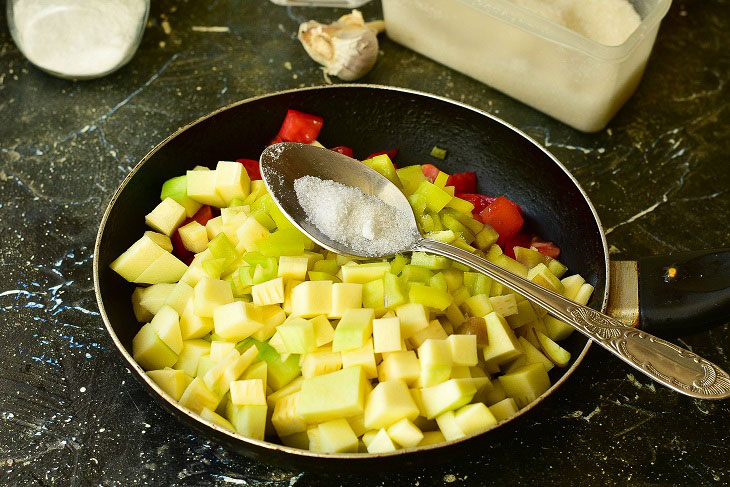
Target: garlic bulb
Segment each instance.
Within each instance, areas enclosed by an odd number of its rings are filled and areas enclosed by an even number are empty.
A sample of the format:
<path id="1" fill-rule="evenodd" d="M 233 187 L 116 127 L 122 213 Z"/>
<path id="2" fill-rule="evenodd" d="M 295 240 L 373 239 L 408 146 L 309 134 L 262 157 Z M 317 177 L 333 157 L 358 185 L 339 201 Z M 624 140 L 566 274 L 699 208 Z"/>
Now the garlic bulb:
<path id="1" fill-rule="evenodd" d="M 313 20 L 301 24 L 299 28 L 298 37 L 309 56 L 324 67 L 327 74 L 333 75 L 347 81 L 357 80 L 367 74 L 372 68 L 377 60 L 378 50 L 377 34 L 384 30 L 384 21 L 378 21 L 365 23 L 361 13 L 357 10 L 353 10 L 351 14 L 347 14 L 331 24 L 325 25 Z"/>

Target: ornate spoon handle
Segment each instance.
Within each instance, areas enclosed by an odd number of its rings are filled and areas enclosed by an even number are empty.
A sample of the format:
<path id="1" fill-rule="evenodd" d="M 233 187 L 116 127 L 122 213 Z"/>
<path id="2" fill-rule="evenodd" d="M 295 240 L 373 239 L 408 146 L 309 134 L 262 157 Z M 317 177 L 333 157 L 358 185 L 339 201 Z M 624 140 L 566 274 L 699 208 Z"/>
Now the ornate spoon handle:
<path id="1" fill-rule="evenodd" d="M 689 351 L 649 334 L 627 326 L 619 321 L 592 309 L 575 303 L 556 293 L 501 268 L 471 253 L 448 244 L 423 238 L 410 250 L 425 251 L 444 256 L 468 266 L 521 293 L 528 299 L 544 308 L 554 316 L 564 321 L 627 363 L 656 381 L 683 394 L 702 399 L 721 399 L 730 397 L 730 376 L 716 365 Z"/>

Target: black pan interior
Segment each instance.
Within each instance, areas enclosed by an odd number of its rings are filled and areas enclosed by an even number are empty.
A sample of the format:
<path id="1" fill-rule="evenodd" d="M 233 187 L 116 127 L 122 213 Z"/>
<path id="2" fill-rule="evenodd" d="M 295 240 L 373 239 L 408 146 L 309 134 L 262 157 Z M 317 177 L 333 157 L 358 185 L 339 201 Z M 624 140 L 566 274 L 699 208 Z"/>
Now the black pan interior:
<path id="1" fill-rule="evenodd" d="M 288 108 L 324 116 L 325 123 L 319 139 L 327 147 L 345 145 L 354 148 L 356 157 L 362 158 L 373 152 L 398 148 L 397 165 L 433 163 L 448 172 L 477 171 L 480 191 L 488 195 L 505 195 L 524 207 L 529 224 L 544 238 L 556 242 L 562 250 L 560 260 L 597 288 L 590 306 L 600 310 L 604 294 L 606 279 L 604 247 L 600 229 L 586 199 L 569 175 L 540 148 L 512 129 L 480 112 L 446 100 L 407 91 L 365 86 L 337 86 L 281 93 L 247 101 L 219 112 L 194 124 L 162 144 L 146 157 L 118 195 L 110 210 L 99 245 L 98 260 L 100 301 L 111 325 L 124 347 L 131 352 L 131 339 L 140 327 L 133 317 L 130 300 L 133 287 L 109 269 L 108 264 L 133 243 L 145 231 L 144 216 L 158 204 L 161 183 L 200 164 L 214 167 L 218 160 L 256 159 L 276 134 Z M 574 356 L 578 356 L 587 340 L 575 332 L 564 344 Z M 447 160 L 441 161 L 428 155 L 435 144 L 448 150 Z"/>

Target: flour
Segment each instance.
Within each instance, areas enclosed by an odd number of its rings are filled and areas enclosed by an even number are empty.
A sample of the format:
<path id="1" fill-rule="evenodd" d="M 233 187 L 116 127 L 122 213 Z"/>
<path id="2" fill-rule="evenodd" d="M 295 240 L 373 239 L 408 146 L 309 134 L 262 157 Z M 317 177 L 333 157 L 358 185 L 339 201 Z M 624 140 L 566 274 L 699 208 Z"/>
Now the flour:
<path id="1" fill-rule="evenodd" d="M 294 181 L 294 188 L 298 199 L 307 216 L 309 222 L 330 238 L 351 248 L 355 254 L 363 256 L 382 256 L 394 254 L 408 249 L 413 244 L 413 235 L 407 230 L 413 225 L 409 223 L 409 215 L 387 204 L 375 196 L 365 194 L 360 189 L 347 186 L 339 183 L 310 176 L 305 176 Z"/>
<path id="2" fill-rule="evenodd" d="M 116 69 L 130 59 L 136 49 L 145 22 L 148 4 L 146 0 L 76 0 L 72 1 L 48 0 L 19 0 L 14 4 L 13 19 L 16 30 L 16 40 L 25 56 L 40 68 L 69 77 L 87 78 L 106 74 Z"/>

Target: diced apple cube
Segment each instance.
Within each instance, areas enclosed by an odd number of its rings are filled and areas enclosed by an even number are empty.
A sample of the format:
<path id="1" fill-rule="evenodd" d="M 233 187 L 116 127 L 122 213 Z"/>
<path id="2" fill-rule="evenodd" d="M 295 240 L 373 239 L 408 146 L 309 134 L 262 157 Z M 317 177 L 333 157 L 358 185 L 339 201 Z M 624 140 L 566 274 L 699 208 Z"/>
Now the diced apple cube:
<path id="1" fill-rule="evenodd" d="M 171 198 L 166 198 L 151 212 L 145 216 L 145 223 L 152 228 L 164 234 L 169 237 L 175 230 L 186 218 L 186 211 L 184 207 Z"/>
<path id="2" fill-rule="evenodd" d="M 451 347 L 448 341 L 442 340 L 427 339 L 418 350 L 418 354 L 421 370 L 421 374 L 419 380 L 419 384 L 423 387 L 429 387 L 443 382 L 449 378 L 453 364 L 451 353 Z"/>
<path id="3" fill-rule="evenodd" d="M 145 288 L 137 288 L 133 294 L 133 307 L 135 302 L 134 294 L 137 293 L 137 303 L 138 309 L 135 313 L 148 319 L 137 321 L 150 321 L 159 311 L 166 302 L 176 285 L 171 283 L 158 283 Z"/>
<path id="4" fill-rule="evenodd" d="M 474 384 L 470 382 L 457 379 L 451 379 L 431 387 L 425 387 L 421 389 L 421 394 L 424 408 L 428 419 L 432 419 L 442 414 L 447 411 L 452 411 L 470 402 L 477 390 Z"/>
<path id="5" fill-rule="evenodd" d="M 541 332 L 536 332 L 539 344 L 540 344 L 541 348 L 545 354 L 553 363 L 559 367 L 565 367 L 569 362 L 571 356 L 570 353 Z"/>
<path id="6" fill-rule="evenodd" d="M 217 171 L 187 171 L 187 193 L 188 197 L 201 203 L 213 206 L 220 207 L 226 206 L 226 202 L 216 190 Z"/>
<path id="7" fill-rule="evenodd" d="M 419 414 L 419 410 L 412 398 L 405 383 L 399 380 L 381 382 L 376 386 L 368 396 L 366 400 L 364 414 L 364 423 L 366 428 L 371 429 L 385 428 L 404 418 L 411 420 L 415 419 Z"/>
<path id="8" fill-rule="evenodd" d="M 563 296 L 569 299 L 574 300 L 579 291 L 581 287 L 585 282 L 585 279 L 581 276 L 577 274 L 563 278 L 560 282 L 564 285 Z"/>
<path id="9" fill-rule="evenodd" d="M 204 355 L 209 354 L 211 346 L 210 342 L 199 339 L 183 340 L 183 347 L 178 357 L 178 361 L 173 366 L 174 369 L 182 370 L 189 376 L 194 377 L 196 374 L 200 357 Z"/>
<path id="10" fill-rule="evenodd" d="M 209 421 L 225 429 L 235 432 L 235 427 L 226 419 L 215 412 L 205 407 L 204 407 L 200 413 L 200 416 L 204 419 Z"/>
<path id="11" fill-rule="evenodd" d="M 428 327 L 429 323 L 428 315 L 425 308 L 422 304 L 413 303 L 409 303 L 397 307 L 395 311 L 397 316 L 400 320 L 401 324 L 401 337 L 405 339 L 409 338 L 417 332 Z"/>
<path id="12" fill-rule="evenodd" d="M 110 264 L 110 268 L 119 274 L 128 281 L 135 282 L 140 275 L 161 256 L 167 252 L 148 236 L 145 235 L 138 240 Z"/>
<path id="13" fill-rule="evenodd" d="M 342 317 L 335 330 L 332 349 L 334 351 L 342 351 L 351 350 L 362 347 L 366 341 L 372 334 L 372 323 L 374 316 L 374 310 L 367 308 L 361 308 L 357 309 L 349 309 L 344 312 Z M 307 283 L 300 285 L 295 290 L 302 286 Z"/>
<path id="14" fill-rule="evenodd" d="M 203 317 L 213 317 L 215 308 L 234 302 L 232 289 L 229 283 L 225 281 L 206 277 L 200 280 L 194 287 L 194 310 L 197 315 Z"/>
<path id="15" fill-rule="evenodd" d="M 332 304 L 332 281 L 307 281 L 295 286 L 292 291 L 292 315 L 308 318 L 323 314 L 327 315 L 331 312 Z"/>
<path id="16" fill-rule="evenodd" d="M 362 366 L 368 379 L 372 379 L 378 376 L 372 339 L 368 339 L 362 347 L 341 352 L 342 367 L 344 368 L 358 365 Z"/>
<path id="17" fill-rule="evenodd" d="M 465 310 L 473 317 L 483 317 L 490 313 L 494 310 L 492 304 L 488 295 L 484 294 L 478 294 L 467 298 L 462 304 Z"/>
<path id="18" fill-rule="evenodd" d="M 513 398 L 508 397 L 488 407 L 489 409 L 497 421 L 501 421 L 517 413 L 519 409 L 516 404 Z"/>
<path id="19" fill-rule="evenodd" d="M 297 413 L 297 405 L 299 398 L 299 391 L 277 399 L 271 419 L 273 425 L 279 437 L 286 436 L 301 432 L 306 432 L 307 428 L 307 423 L 300 418 Z"/>
<path id="20" fill-rule="evenodd" d="M 190 301 L 193 296 L 193 288 L 185 282 L 181 281 L 173 285 L 171 291 L 164 300 L 164 304 L 172 307 L 180 315 L 182 315 L 187 305 L 188 301 Z"/>
<path id="21" fill-rule="evenodd" d="M 147 236 L 163 249 L 168 252 L 172 252 L 173 248 L 171 241 L 169 236 L 157 232 L 151 231 L 145 231 L 143 236 Z"/>
<path id="22" fill-rule="evenodd" d="M 421 371 L 420 367 L 420 363 L 414 351 L 398 351 L 389 353 L 378 366 L 378 378 L 380 382 L 395 380 L 402 380 L 410 385 L 416 382 L 420 376 Z"/>
<path id="23" fill-rule="evenodd" d="M 541 263 L 529 270 L 527 277 L 527 279 L 544 287 L 560 294 L 564 293 L 564 286 L 560 280 L 551 272 L 544 263 Z"/>
<path id="24" fill-rule="evenodd" d="M 404 418 L 387 427 L 388 436 L 401 446 L 406 448 L 418 445 L 423 440 L 423 433 L 413 422 L 406 418 Z"/>
<path id="25" fill-rule="evenodd" d="M 241 163 L 230 161 L 219 161 L 216 167 L 216 175 L 215 186 L 216 192 L 220 195 L 227 205 L 235 198 L 242 199 L 249 195 L 250 187 L 250 179 L 247 172 Z"/>
<path id="26" fill-rule="evenodd" d="M 454 413 L 456 423 L 466 436 L 468 435 L 484 431 L 494 426 L 498 422 L 488 407 L 484 403 L 467 404 Z"/>
<path id="27" fill-rule="evenodd" d="M 448 335 L 441 324 L 438 320 L 432 320 L 427 327 L 413 334 L 408 340 L 415 348 L 420 347 L 427 339 L 446 339 Z"/>
<path id="28" fill-rule="evenodd" d="M 499 314 L 503 317 L 514 315 L 518 313 L 517 303 L 514 294 L 506 294 L 508 295 L 493 296 L 489 298 L 493 311 Z"/>
<path id="29" fill-rule="evenodd" d="M 238 244 L 236 249 L 239 253 L 257 251 L 257 242 L 264 240 L 271 234 L 264 226 L 259 223 L 255 217 L 250 216 L 240 225 L 236 233 L 238 240 Z"/>
<path id="30" fill-rule="evenodd" d="M 364 413 L 364 401 L 367 388 L 367 380 L 363 368 L 359 366 L 354 366 L 335 372 L 314 377 L 304 380 L 297 408 L 297 414 L 309 423 L 323 422 L 333 419 L 358 415 Z"/>
<path id="31" fill-rule="evenodd" d="M 392 352 L 401 350 L 401 329 L 400 320 L 396 317 L 392 318 L 374 319 L 372 323 L 373 331 L 374 349 L 375 353 Z"/>
<path id="32" fill-rule="evenodd" d="M 306 379 L 316 376 L 326 374 L 340 370 L 343 364 L 341 352 L 313 352 L 303 355 L 301 365 L 302 376 Z"/>
<path id="33" fill-rule="evenodd" d="M 175 354 L 179 354 L 183 347 L 183 340 L 181 334 L 179 323 L 179 315 L 174 309 L 169 306 L 165 305 L 158 312 L 150 323 L 159 337 Z"/>
<path id="34" fill-rule="evenodd" d="M 331 310 L 328 316 L 330 318 L 341 318 L 346 309 L 362 307 L 363 285 L 356 283 L 334 283 L 332 286 L 332 303 Z"/>
<path id="35" fill-rule="evenodd" d="M 324 422 L 318 425 L 319 437 L 319 451 L 326 453 L 356 453 L 358 449 L 358 440 L 347 421 L 343 418 L 333 420 Z"/>
<path id="36" fill-rule="evenodd" d="M 540 395 L 549 389 L 550 385 L 549 377 L 543 365 L 539 363 L 535 363 L 523 367 L 513 372 L 497 377 L 503 387 L 506 395 L 513 398 L 518 407 L 522 408 L 534 400 Z"/>
<path id="37" fill-rule="evenodd" d="M 250 380 L 236 380 L 230 383 L 231 402 L 235 405 L 266 405 L 265 392 L 263 382 L 261 379 L 252 379 Z"/>
<path id="38" fill-rule="evenodd" d="M 279 257 L 278 272 L 278 276 L 283 278 L 286 281 L 292 279 L 301 281 L 305 280 L 309 261 L 308 257 L 304 256 L 282 256 Z"/>
<path id="39" fill-rule="evenodd" d="M 342 268 L 343 282 L 348 283 L 356 283 L 363 284 L 383 277 L 386 272 L 389 272 L 391 267 L 389 262 L 375 262 L 373 263 L 359 264 L 344 266 Z"/>
<path id="40" fill-rule="evenodd" d="M 153 284 L 160 283 L 174 283 L 180 280 L 189 267 L 173 255 L 167 252 L 163 251 L 164 252 L 133 281 L 139 283 Z"/>
<path id="41" fill-rule="evenodd" d="M 288 353 L 303 354 L 313 351 L 316 347 L 315 341 L 314 330 L 312 322 L 300 317 L 293 317 L 277 327 L 277 332 L 281 338 Z"/>
<path id="42" fill-rule="evenodd" d="M 456 421 L 454 412 L 450 410 L 436 417 L 436 421 L 440 431 L 443 435 L 443 438 L 447 441 L 458 439 L 467 436 L 461 429 Z"/>
<path id="43" fill-rule="evenodd" d="M 191 298 L 188 302 L 183 312 L 180 316 L 180 323 L 181 335 L 184 340 L 199 338 L 203 337 L 209 333 L 214 329 L 214 324 L 212 318 L 198 316 L 195 312 L 194 305 L 194 299 Z"/>
<path id="44" fill-rule="evenodd" d="M 512 330 L 502 316 L 494 312 L 485 316 L 488 338 L 488 344 L 483 348 L 484 360 L 495 365 L 499 365 L 515 358 L 522 353 L 517 339 Z"/>
<path id="45" fill-rule="evenodd" d="M 381 428 L 373 438 L 369 442 L 367 449 L 368 453 L 384 453 L 394 451 L 398 449 L 388 434 L 385 428 Z"/>
<path id="46" fill-rule="evenodd" d="M 143 326 L 133 339 L 132 344 L 133 357 L 138 364 L 146 370 L 155 370 L 170 367 L 176 363 L 178 359 L 178 355 L 159 337 L 153 325 L 150 323 Z"/>
<path id="47" fill-rule="evenodd" d="M 552 340 L 557 341 L 563 340 L 572 334 L 575 328 L 563 321 L 557 319 L 547 314 L 543 319 L 543 322 L 547 331 L 547 334 Z"/>
<path id="48" fill-rule="evenodd" d="M 417 446 L 424 446 L 442 443 L 446 441 L 445 437 L 441 431 L 429 431 L 423 433 L 424 437 L 421 441 Z"/>
<path id="49" fill-rule="evenodd" d="M 261 308 L 249 303 L 241 301 L 234 302 L 220 305 L 214 308 L 213 317 L 215 332 L 225 340 L 230 341 L 240 341 L 250 336 L 264 326 Z"/>
<path id="50" fill-rule="evenodd" d="M 512 329 L 514 329 L 536 320 L 538 318 L 530 302 L 526 300 L 516 302 L 517 313 L 510 316 L 504 316 Z"/>
<path id="51" fill-rule="evenodd" d="M 251 335 L 255 340 L 264 341 L 272 337 L 276 330 L 276 328 L 286 320 L 286 315 L 281 306 L 275 305 L 261 306 L 262 319 L 264 326 L 262 327 Z"/>
<path id="52" fill-rule="evenodd" d="M 471 367 L 478 365 L 477 346 L 477 339 L 476 335 L 465 335 L 455 334 L 449 336 L 447 340 L 450 346 L 452 359 L 454 365 Z"/>
<path id="53" fill-rule="evenodd" d="M 190 251 L 196 253 L 202 252 L 207 248 L 209 240 L 207 231 L 205 227 L 196 221 L 193 221 L 179 228 L 178 232 L 185 248 Z"/>
<path id="54" fill-rule="evenodd" d="M 182 370 L 169 369 L 155 370 L 147 371 L 147 375 L 161 388 L 178 402 L 187 387 L 193 379 Z"/>
<path id="55" fill-rule="evenodd" d="M 267 415 L 267 405 L 236 405 L 229 401 L 226 406 L 226 414 L 229 420 L 233 425 L 238 433 L 246 437 L 259 440 L 264 440 L 265 434 Z"/>
<path id="56" fill-rule="evenodd" d="M 217 408 L 220 398 L 212 391 L 208 388 L 201 378 L 195 377 L 185 390 L 179 401 L 180 405 L 189 409 L 199 414 L 203 408 L 207 408 L 213 410 Z"/>
<path id="57" fill-rule="evenodd" d="M 315 343 L 318 348 L 332 342 L 334 338 L 334 329 L 331 323 L 325 315 L 320 315 L 310 319 L 313 326 L 315 337 Z"/>
<path id="58" fill-rule="evenodd" d="M 227 355 L 236 348 L 236 343 L 234 342 L 215 340 L 210 341 L 209 353 L 210 357 L 214 362 L 219 362 Z"/>
<path id="59" fill-rule="evenodd" d="M 279 277 L 260 284 L 252 285 L 251 292 L 254 304 L 260 306 L 284 303 L 284 287 L 283 278 Z"/>

